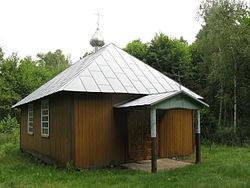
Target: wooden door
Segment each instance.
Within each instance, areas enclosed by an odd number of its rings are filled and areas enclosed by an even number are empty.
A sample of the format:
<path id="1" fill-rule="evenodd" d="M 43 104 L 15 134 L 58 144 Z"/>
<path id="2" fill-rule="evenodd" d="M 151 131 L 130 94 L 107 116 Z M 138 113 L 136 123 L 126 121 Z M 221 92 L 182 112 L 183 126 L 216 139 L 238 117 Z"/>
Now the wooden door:
<path id="1" fill-rule="evenodd" d="M 181 156 L 190 154 L 194 151 L 193 148 L 193 114 L 192 110 L 177 109 L 175 110 L 167 110 L 161 111 L 160 115 L 158 117 L 159 122 L 158 123 L 158 155 L 160 158 L 177 156 Z"/>
<path id="2" fill-rule="evenodd" d="M 151 159 L 151 146 L 149 116 L 149 111 L 143 110 L 134 110 L 128 113 L 128 161 L 135 161 L 146 160 Z"/>

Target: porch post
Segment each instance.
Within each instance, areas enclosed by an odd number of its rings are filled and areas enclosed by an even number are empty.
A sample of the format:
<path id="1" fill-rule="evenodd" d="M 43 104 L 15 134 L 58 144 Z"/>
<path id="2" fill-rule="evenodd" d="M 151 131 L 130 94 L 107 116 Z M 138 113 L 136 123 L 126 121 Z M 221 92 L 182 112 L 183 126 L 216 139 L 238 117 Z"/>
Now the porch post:
<path id="1" fill-rule="evenodd" d="M 157 172 L 157 146 L 156 129 L 156 109 L 151 109 L 150 112 L 150 116 L 151 132 L 151 141 L 152 145 L 150 146 L 152 146 L 151 155 L 151 172 L 153 173 Z"/>
<path id="2" fill-rule="evenodd" d="M 196 149 L 196 163 L 200 163 L 200 131 L 201 133 L 200 126 L 200 110 L 197 110 L 196 113 L 196 122 L 197 120 L 196 125 L 195 137 Z"/>

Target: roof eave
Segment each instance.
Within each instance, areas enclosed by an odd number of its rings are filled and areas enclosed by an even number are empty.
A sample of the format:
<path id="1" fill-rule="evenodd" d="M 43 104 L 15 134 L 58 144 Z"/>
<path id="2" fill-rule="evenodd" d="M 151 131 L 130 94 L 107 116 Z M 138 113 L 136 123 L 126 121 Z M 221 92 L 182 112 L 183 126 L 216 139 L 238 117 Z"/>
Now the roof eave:
<path id="1" fill-rule="evenodd" d="M 178 95 L 183 93 L 185 95 L 189 97 L 197 102 L 202 105 L 206 107 L 209 107 L 209 105 L 195 97 L 191 95 L 183 90 L 178 91 L 172 92 L 174 93 L 163 98 L 149 104 L 134 105 L 124 106 L 123 105 L 127 103 L 132 102 L 134 100 L 136 100 L 140 98 L 124 101 L 120 103 L 113 105 L 115 108 L 124 108 L 139 107 L 143 107 L 141 106 L 152 108 L 156 105 L 164 101 L 172 98 Z M 143 97 L 145 97 L 144 95 Z"/>
<path id="2" fill-rule="evenodd" d="M 173 94 L 166 97 L 155 102 L 149 105 L 152 106 L 153 106 L 160 103 L 161 102 L 171 98 L 178 95 L 182 93 L 186 95 L 196 101 L 207 107 L 209 107 L 209 105 L 195 97 L 191 95 L 185 91 L 184 90 L 180 90 L 180 91 L 173 93 Z"/>

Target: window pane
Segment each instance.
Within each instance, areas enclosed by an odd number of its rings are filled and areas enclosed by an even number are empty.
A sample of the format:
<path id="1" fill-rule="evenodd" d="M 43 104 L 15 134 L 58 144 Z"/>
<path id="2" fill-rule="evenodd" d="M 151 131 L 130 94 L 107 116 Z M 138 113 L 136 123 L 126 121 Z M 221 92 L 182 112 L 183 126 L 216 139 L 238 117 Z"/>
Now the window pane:
<path id="1" fill-rule="evenodd" d="M 33 133 L 33 128 L 31 127 L 29 127 L 29 132 L 32 133 Z"/>
<path id="2" fill-rule="evenodd" d="M 44 101 L 42 101 L 41 106 L 42 109 L 44 109 L 48 108 L 48 100 Z"/>
<path id="3" fill-rule="evenodd" d="M 49 129 L 45 128 L 43 129 L 42 130 L 42 134 L 47 135 L 48 135 L 48 130 Z"/>
<path id="4" fill-rule="evenodd" d="M 42 125 L 43 128 L 47 128 L 48 126 L 48 122 L 43 122 Z"/>
<path id="5" fill-rule="evenodd" d="M 42 110 L 42 115 L 48 115 L 48 110 Z"/>
<path id="6" fill-rule="evenodd" d="M 48 121 L 48 116 L 42 116 L 42 121 Z"/>
<path id="7" fill-rule="evenodd" d="M 33 104 L 29 104 L 28 107 L 28 111 L 33 111 Z"/>

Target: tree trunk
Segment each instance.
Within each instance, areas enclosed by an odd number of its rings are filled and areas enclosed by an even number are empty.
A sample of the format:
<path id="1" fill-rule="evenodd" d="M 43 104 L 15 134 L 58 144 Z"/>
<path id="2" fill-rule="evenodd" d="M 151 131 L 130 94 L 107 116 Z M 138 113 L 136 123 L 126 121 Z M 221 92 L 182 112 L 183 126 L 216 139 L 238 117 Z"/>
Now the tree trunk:
<path id="1" fill-rule="evenodd" d="M 233 95 L 234 101 L 234 110 L 233 125 L 233 130 L 236 135 L 237 123 L 237 90 L 236 92 L 237 86 L 237 76 L 236 78 L 237 72 L 237 62 L 235 58 L 233 49 L 232 48 L 232 52 L 234 63 L 234 76 L 233 80 L 234 86 L 234 94 L 233 92 L 234 97 Z"/>
<path id="2" fill-rule="evenodd" d="M 226 100 L 224 100 L 224 115 L 223 124 L 226 125 L 227 117 L 227 109 Z"/>
<path id="3" fill-rule="evenodd" d="M 234 116 L 233 127 L 234 133 L 236 133 L 237 123 L 237 102 L 236 91 L 237 85 L 236 78 L 236 74 L 235 72 L 234 79 Z M 235 70 L 236 68 L 236 61 L 235 63 Z"/>
<path id="4" fill-rule="evenodd" d="M 222 110 L 222 103 L 223 105 L 222 101 L 223 101 L 221 97 L 220 101 L 219 112 L 218 122 L 218 126 L 222 125 L 221 124 Z"/>

